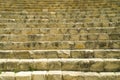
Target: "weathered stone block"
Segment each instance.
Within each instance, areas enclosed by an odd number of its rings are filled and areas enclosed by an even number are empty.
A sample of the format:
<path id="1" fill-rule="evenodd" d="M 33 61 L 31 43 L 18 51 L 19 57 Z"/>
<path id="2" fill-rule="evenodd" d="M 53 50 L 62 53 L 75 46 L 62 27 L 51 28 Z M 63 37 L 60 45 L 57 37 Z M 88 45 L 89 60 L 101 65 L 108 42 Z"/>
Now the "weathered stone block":
<path id="1" fill-rule="evenodd" d="M 13 72 L 2 72 L 0 75 L 0 80 L 15 80 L 15 73 Z"/>
<path id="2" fill-rule="evenodd" d="M 34 68 L 32 69 L 39 70 L 47 70 L 48 68 L 48 61 L 45 59 L 40 59 L 38 60 L 34 60 L 34 64 L 33 62 Z"/>
<path id="3" fill-rule="evenodd" d="M 46 51 L 30 51 L 31 58 L 38 59 L 43 58 L 47 58 L 47 56 Z"/>
<path id="4" fill-rule="evenodd" d="M 105 71 L 118 71 L 116 72 L 120 71 L 120 61 L 116 59 L 114 60 L 109 60 L 109 59 L 104 62 L 104 67 Z"/>
<path id="5" fill-rule="evenodd" d="M 58 56 L 57 51 L 47 51 L 46 53 L 46 57 L 49 58 L 58 58 Z"/>
<path id="6" fill-rule="evenodd" d="M 71 54 L 72 58 L 84 58 L 84 53 L 86 52 L 82 51 L 71 51 Z"/>
<path id="7" fill-rule="evenodd" d="M 100 76 L 102 80 L 116 80 L 115 73 L 111 73 L 107 72 L 106 73 L 102 72 L 101 74 L 100 72 Z"/>
<path id="8" fill-rule="evenodd" d="M 84 80 L 102 80 L 99 74 L 95 72 L 90 73 L 92 72 L 88 72 L 84 74 Z"/>
<path id="9" fill-rule="evenodd" d="M 6 60 L 6 62 L 4 64 L 5 71 L 6 70 L 10 71 L 14 71 L 18 70 L 18 64 L 20 63 L 16 63 L 20 60 L 13 59 L 11 60 L 10 59 Z"/>
<path id="10" fill-rule="evenodd" d="M 85 46 L 85 42 L 76 42 L 75 45 L 75 47 L 73 48 L 78 49 L 85 49 L 86 47 Z"/>
<path id="11" fill-rule="evenodd" d="M 102 59 L 99 59 L 98 61 L 98 58 L 96 62 L 96 60 L 92 61 L 90 61 L 91 66 L 90 67 L 90 71 L 100 71 L 98 72 L 103 71 L 104 71 L 104 63 Z"/>
<path id="12" fill-rule="evenodd" d="M 61 63 L 59 59 L 48 59 L 48 69 L 51 70 L 61 70 Z"/>
<path id="13" fill-rule="evenodd" d="M 32 72 L 32 80 L 47 80 L 47 72 L 45 71 L 36 71 Z"/>
<path id="14" fill-rule="evenodd" d="M 71 71 L 67 72 L 64 72 L 66 71 L 62 72 L 63 78 L 63 80 L 84 80 L 84 73 L 80 72 L 69 72 Z"/>
<path id="15" fill-rule="evenodd" d="M 24 59 L 28 58 L 29 59 L 30 58 L 30 54 L 29 51 L 13 51 L 13 53 L 14 57 L 20 59 Z"/>
<path id="16" fill-rule="evenodd" d="M 62 72 L 60 71 L 49 71 L 48 73 L 47 80 L 62 80 L 62 74 L 61 76 Z"/>
<path id="17" fill-rule="evenodd" d="M 94 57 L 97 58 L 104 58 L 105 56 L 105 52 L 103 51 L 95 51 L 94 53 Z"/>
<path id="18" fill-rule="evenodd" d="M 15 77 L 16 75 L 16 79 L 14 80 L 31 80 L 31 72 L 19 72 L 17 73 L 16 73 Z"/>
<path id="19" fill-rule="evenodd" d="M 1 60 L 3 58 L 13 58 L 13 55 L 11 51 L 0 51 L 0 56 Z"/>
<path id="20" fill-rule="evenodd" d="M 68 50 L 61 50 L 56 52 L 59 54 L 57 54 L 59 58 L 70 58 L 71 56 L 71 52 Z"/>
<path id="21" fill-rule="evenodd" d="M 30 60 L 29 60 L 24 59 L 20 60 L 18 64 L 19 70 L 23 70 L 22 71 L 26 70 L 30 70 L 30 71 L 34 70 L 34 66 L 36 65 L 33 65 L 33 60 L 32 59 Z"/>
<path id="22" fill-rule="evenodd" d="M 61 64 L 62 70 L 73 70 L 71 71 L 75 70 L 79 70 L 79 61 L 75 60 L 64 60 L 64 59 L 60 62 L 62 62 L 62 66 Z"/>
<path id="23" fill-rule="evenodd" d="M 109 35 L 107 34 L 99 34 L 99 35 L 98 39 L 101 40 L 109 40 Z"/>

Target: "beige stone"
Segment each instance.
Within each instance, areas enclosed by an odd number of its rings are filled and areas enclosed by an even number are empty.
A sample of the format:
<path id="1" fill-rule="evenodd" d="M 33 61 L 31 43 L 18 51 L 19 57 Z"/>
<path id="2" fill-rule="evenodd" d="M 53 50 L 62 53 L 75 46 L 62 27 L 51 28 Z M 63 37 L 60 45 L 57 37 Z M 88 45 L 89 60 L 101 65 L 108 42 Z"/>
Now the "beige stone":
<path id="1" fill-rule="evenodd" d="M 37 59 L 43 58 L 47 58 L 46 53 L 46 51 L 30 51 L 30 54 L 32 58 Z"/>
<path id="2" fill-rule="evenodd" d="M 62 63 L 61 68 L 62 66 L 62 70 L 79 70 L 79 60 L 74 60 L 70 59 L 72 60 L 68 59 L 62 59 L 61 61 Z"/>
<path id="3" fill-rule="evenodd" d="M 120 58 L 120 54 L 119 51 L 108 51 L 110 52 L 106 52 L 105 55 L 107 58 Z"/>
<path id="4" fill-rule="evenodd" d="M 62 72 L 60 71 L 49 71 L 48 74 L 47 80 L 62 80 L 62 74 L 61 76 Z"/>
<path id="5" fill-rule="evenodd" d="M 16 59 L 14 59 L 10 60 L 12 59 L 7 59 L 4 65 L 5 69 L 6 70 L 11 71 L 12 70 L 16 71 L 14 70 L 18 70 L 18 63 L 19 65 L 18 61 L 20 60 Z"/>
<path id="6" fill-rule="evenodd" d="M 107 72 L 101 72 L 100 75 L 101 79 L 104 80 L 116 80 L 116 78 L 115 73 Z"/>
<path id="7" fill-rule="evenodd" d="M 51 70 L 61 70 L 61 63 L 59 59 L 48 59 L 48 69 Z"/>
<path id="8" fill-rule="evenodd" d="M 34 69 L 33 60 L 31 59 L 27 60 L 29 59 L 24 59 L 20 60 L 18 64 L 20 64 L 18 66 L 19 70 L 24 70 L 22 71 L 26 70 L 30 70 L 30 71 Z"/>
<path id="9" fill-rule="evenodd" d="M 72 58 L 83 58 L 84 56 L 84 51 L 71 51 L 71 54 Z"/>
<path id="10" fill-rule="evenodd" d="M 84 75 L 84 80 L 102 80 L 99 74 L 95 72 L 86 72 Z"/>
<path id="11" fill-rule="evenodd" d="M 14 80 L 31 80 L 31 72 L 19 72 L 17 73 L 16 73 L 15 77 L 16 75 L 16 79 Z"/>
<path id="12" fill-rule="evenodd" d="M 46 54 L 47 58 L 58 58 L 57 51 L 47 51 Z"/>
<path id="13" fill-rule="evenodd" d="M 85 49 L 85 42 L 76 42 L 75 45 L 75 47 L 73 48 L 78 49 Z"/>
<path id="14" fill-rule="evenodd" d="M 119 80 L 120 78 L 120 72 L 116 72 L 115 74 L 116 78 L 116 80 Z"/>
<path id="15" fill-rule="evenodd" d="M 19 59 L 26 59 L 30 58 L 30 54 L 29 51 L 22 51 L 18 50 L 20 51 L 13 51 L 14 58 L 15 57 Z"/>
<path id="16" fill-rule="evenodd" d="M 94 57 L 97 58 L 104 58 L 105 56 L 103 51 L 95 51 L 94 53 Z"/>
<path id="17" fill-rule="evenodd" d="M 108 40 L 109 38 L 108 34 L 99 34 L 99 35 L 98 39 L 101 40 Z"/>
<path id="18" fill-rule="evenodd" d="M 0 51 L 0 56 L 1 60 L 3 58 L 13 58 L 13 56 L 12 51 L 6 51 L 2 50 L 4 51 Z"/>
<path id="19" fill-rule="evenodd" d="M 0 80 L 15 80 L 15 73 L 13 72 L 2 72 L 0 75 Z"/>
<path id="20" fill-rule="evenodd" d="M 88 34 L 88 39 L 91 40 L 97 40 L 98 36 L 99 35 L 93 34 L 89 35 Z"/>
<path id="21" fill-rule="evenodd" d="M 35 71 L 33 72 L 32 73 L 32 80 L 47 80 L 47 71 Z"/>
<path id="22" fill-rule="evenodd" d="M 34 60 L 33 66 L 34 64 L 34 69 L 39 70 L 47 70 L 48 68 L 48 60 L 46 59 L 37 59 L 39 60 Z"/>
<path id="23" fill-rule="evenodd" d="M 116 59 L 107 59 L 106 61 L 105 59 L 104 65 L 105 63 L 104 67 L 105 71 L 119 71 L 120 67 L 120 60 Z"/>
<path id="24" fill-rule="evenodd" d="M 63 79 L 64 80 L 84 80 L 84 73 L 80 72 L 76 72 L 68 71 L 64 71 L 63 73 L 62 71 Z"/>
<path id="25" fill-rule="evenodd" d="M 57 54 L 59 58 L 67 58 L 71 57 L 70 52 L 69 50 L 61 50 L 56 52 L 59 54 Z"/>
<path id="26" fill-rule="evenodd" d="M 102 59 L 96 59 L 98 60 L 90 61 L 91 65 L 90 67 L 90 71 L 104 71 L 104 63 Z"/>

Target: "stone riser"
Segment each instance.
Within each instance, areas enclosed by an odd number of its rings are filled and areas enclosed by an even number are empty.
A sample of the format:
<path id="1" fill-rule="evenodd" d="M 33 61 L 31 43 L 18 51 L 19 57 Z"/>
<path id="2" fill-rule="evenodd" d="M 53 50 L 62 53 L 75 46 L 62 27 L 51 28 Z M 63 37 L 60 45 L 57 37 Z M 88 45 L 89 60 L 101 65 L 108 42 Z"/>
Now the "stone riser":
<path id="1" fill-rule="evenodd" d="M 23 34 L 19 35 L 9 34 L 10 35 L 4 34 L 0 35 L 0 41 L 3 42 L 7 41 L 7 42 L 11 41 L 12 42 L 20 42 L 35 41 L 89 41 L 98 40 L 96 41 L 104 40 L 102 41 L 107 40 L 109 40 L 107 41 L 112 40 L 120 40 L 120 34 L 109 34 L 105 33 L 107 34 L 103 33 L 105 34 L 101 33 L 102 34 L 98 33 L 100 34 L 89 34 L 91 33 L 87 34 L 83 33 L 85 34 L 78 34 L 74 35 L 68 34 L 57 34 L 53 33 L 55 34 L 32 34 L 28 35 L 30 34 L 24 35 L 26 34 L 21 35 Z"/>
<path id="2" fill-rule="evenodd" d="M 7 24 L 6 27 L 10 27 L 8 28 L 1 28 L 2 27 L 6 26 L 5 25 L 0 25 L 0 31 L 0 35 L 2 35 L 0 36 L 9 34 L 14 35 L 18 35 L 16 34 L 21 35 L 19 34 L 24 35 L 28 35 L 26 34 L 31 35 L 41 35 L 39 34 L 44 35 L 42 34 L 46 35 L 48 34 L 50 35 L 61 34 L 65 35 L 63 34 L 78 35 L 96 35 L 107 34 L 111 35 L 112 38 L 114 34 L 114 36 L 115 36 L 120 33 L 120 28 L 118 27 L 80 27 L 79 25 L 79 27 L 76 25 L 78 28 L 74 27 L 76 28 L 71 28 L 72 26 L 73 25 L 69 26 L 65 25 L 67 26 L 63 26 L 67 28 L 61 28 L 63 27 L 59 28 L 56 28 L 60 26 L 55 25 L 57 26 L 56 27 L 55 29 L 55 26 L 48 26 L 52 28 L 47 28 L 47 24 L 45 25 L 40 25 L 42 26 L 36 25 L 36 26 L 31 24 L 31 26 L 27 27 L 27 25 L 20 26 L 22 27 L 20 28 L 21 27 L 13 28 L 11 26 L 7 26 Z M 15 27 L 15 26 L 16 25 L 12 26 Z"/>
<path id="3" fill-rule="evenodd" d="M 120 70 L 120 60 L 118 59 L 96 59 L 98 58 L 90 59 L 74 59 L 70 58 L 72 59 L 0 59 L 0 70 L 3 71 L 20 71 L 24 70 L 27 71 L 31 70 L 29 71 L 40 70 L 55 70 L 70 71 L 83 71 L 87 72 L 85 71 L 90 72 L 88 71 L 97 72 L 104 72 L 104 71 L 108 72 L 110 71 L 115 72 L 119 72 Z"/>
<path id="4" fill-rule="evenodd" d="M 39 42 L 37 41 L 27 42 L 29 41 L 25 42 L 10 42 L 12 41 L 6 42 L 1 42 L 0 45 L 0 49 L 3 50 L 45 50 L 43 49 L 48 50 L 57 50 L 64 49 L 71 50 L 76 49 L 74 50 L 83 49 L 120 49 L 120 41 L 118 40 L 113 40 L 115 41 L 111 40 L 113 41 L 107 40 L 109 41 L 105 40 L 107 41 L 44 41 L 40 42 L 39 40 Z"/>
<path id="5" fill-rule="evenodd" d="M 45 9 L 47 8 L 40 10 L 42 11 L 34 12 L 35 11 L 28 12 L 24 10 L 22 11 L 14 11 L 16 12 L 10 11 L 1 11 L 0 14 L 4 16 L 5 17 L 11 16 L 12 18 L 12 16 L 15 17 L 13 16 L 20 17 L 26 17 L 24 16 L 28 17 L 39 16 L 44 17 L 41 15 L 45 15 L 44 18 L 46 16 L 51 17 L 48 15 L 52 15 L 50 16 L 55 15 L 57 15 L 55 16 L 60 15 L 65 17 L 69 16 L 68 15 L 72 17 L 76 15 L 77 16 L 78 15 L 79 16 L 83 15 L 81 16 L 85 16 L 85 18 L 89 16 L 90 18 L 90 16 L 93 17 L 99 18 L 100 16 L 100 14 L 102 18 L 102 16 L 111 17 L 109 18 L 113 17 L 113 18 L 118 16 L 119 18 L 120 15 L 118 10 L 116 9 L 113 10 L 112 8 L 104 8 L 100 10 L 98 9 L 91 10 L 93 9 L 89 10 L 83 10 L 83 11 L 79 9 L 56 9 L 53 11 L 49 11 L 49 9 Z M 71 13 L 74 12 L 74 14 Z M 99 17 L 97 17 L 98 15 Z"/>
<path id="6" fill-rule="evenodd" d="M 19 23 L 23 24 L 21 23 L 26 24 L 82 24 L 81 28 L 82 27 L 88 27 L 92 25 L 85 25 L 90 23 L 94 24 L 91 26 L 96 27 L 116 27 L 114 26 L 119 27 L 120 27 L 119 24 L 119 22 L 105 22 L 107 23 L 104 22 L 96 21 L 93 23 L 94 22 L 90 20 L 87 22 L 88 21 L 85 22 L 80 20 L 76 21 L 77 20 L 72 21 L 62 20 L 64 21 L 60 20 L 50 20 L 46 19 L 36 20 L 24 20 L 26 19 L 22 20 L 18 20 L 18 21 L 14 19 L 10 19 L 12 20 L 0 20 L 0 24 L 15 24 Z M 81 21 L 81 22 L 80 23 L 80 21 Z M 65 27 L 64 26 L 64 28 L 65 28 Z"/>
<path id="7" fill-rule="evenodd" d="M 77 23 L 54 23 L 56 22 L 48 23 L 43 22 L 45 23 L 29 23 L 31 22 L 27 23 L 29 22 L 25 23 L 19 23 L 11 22 L 11 21 L 7 23 L 0 23 L 0 28 L 59 28 L 57 27 L 62 28 L 97 28 L 95 27 L 102 28 L 109 28 L 107 27 L 112 28 L 114 28 L 112 27 L 119 29 L 120 29 L 119 27 L 120 27 L 118 22 L 114 22 L 104 23 L 101 24 L 101 22 L 97 22 L 96 23 L 94 22 L 95 23 L 91 22 L 81 23 L 83 22 Z"/>
<path id="8" fill-rule="evenodd" d="M 30 20 L 35 22 L 42 21 L 45 19 L 45 20 L 52 21 L 57 21 L 61 22 L 60 21 L 62 22 L 62 20 L 65 21 L 66 19 L 67 23 L 69 21 L 73 22 L 71 21 L 75 22 L 73 21 L 89 22 L 91 21 L 92 22 L 100 22 L 98 21 L 103 22 L 108 21 L 112 22 L 119 21 L 120 15 L 119 15 L 115 13 L 108 14 L 104 13 L 104 14 L 102 13 L 101 15 L 98 11 L 98 15 L 97 12 L 93 13 L 81 13 L 75 12 L 77 13 L 73 15 L 71 11 L 71 13 L 65 12 L 67 13 L 59 12 L 61 13 L 53 12 L 49 13 L 51 12 L 36 13 L 38 12 L 32 14 L 31 12 L 31 15 L 26 13 L 26 14 L 23 13 L 19 14 L 21 13 L 17 14 L 13 13 L 14 14 L 10 13 L 5 14 L 7 13 L 1 13 L 1 17 L 0 21 L 3 21 L 1 20 L 5 21 L 9 20 L 13 21 L 11 20 L 16 20 L 18 22 L 23 22 L 26 18 L 26 22 L 27 20 L 30 21 Z M 92 14 L 94 15 L 89 15 Z M 86 15 L 88 16 L 85 16 Z"/>
<path id="9" fill-rule="evenodd" d="M 7 79 L 12 80 L 119 80 L 120 78 L 120 73 L 119 73 L 115 72 L 117 73 L 109 72 L 110 73 L 104 72 L 99 73 L 91 72 L 86 73 L 82 72 L 78 72 L 66 71 L 42 71 L 26 72 L 21 72 L 23 71 L 15 73 L 13 72 L 2 72 L 0 75 L 0 80 L 9 80 Z"/>
<path id="10" fill-rule="evenodd" d="M 5 50 L 7 51 L 2 50 L 4 51 L 0 51 L 0 59 L 36 59 L 51 58 L 115 58 L 120 59 L 120 50 L 27 50 L 29 51 L 25 50 L 27 51 L 21 50 L 15 50 L 17 51 L 13 50 L 15 51 L 9 50 L 11 51 Z"/>
<path id="11" fill-rule="evenodd" d="M 21 72 L 23 71 L 15 73 L 13 72 L 2 72 L 0 75 L 0 80 L 119 80 L 120 78 L 120 73 L 118 73 L 116 72 L 117 73 L 109 72 L 110 73 L 104 72 L 99 73 L 89 72 L 85 73 L 83 72 L 65 71 L 42 71 L 26 72 Z"/>

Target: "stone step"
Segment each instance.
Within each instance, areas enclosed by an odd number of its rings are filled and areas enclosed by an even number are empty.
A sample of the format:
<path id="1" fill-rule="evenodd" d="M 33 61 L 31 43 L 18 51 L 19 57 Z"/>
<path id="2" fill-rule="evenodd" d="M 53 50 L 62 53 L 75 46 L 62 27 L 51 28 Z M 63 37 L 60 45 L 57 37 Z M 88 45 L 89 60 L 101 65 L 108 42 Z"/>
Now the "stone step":
<path id="1" fill-rule="evenodd" d="M 44 24 L 42 23 L 47 24 L 45 23 L 49 24 L 53 24 L 54 22 L 54 24 L 58 23 L 56 24 L 60 23 L 64 24 L 69 23 L 73 23 L 71 24 L 76 23 L 93 23 L 93 27 L 95 24 L 95 23 L 100 24 L 101 27 L 105 27 L 103 26 L 107 27 L 105 26 L 115 27 L 111 24 L 117 24 L 115 23 L 119 24 L 120 20 L 119 19 L 115 19 L 115 22 L 113 19 L 113 22 L 108 21 L 110 20 L 102 19 L 97 19 L 99 20 L 96 19 L 88 18 L 84 20 L 76 19 L 78 20 L 70 20 L 64 19 L 60 18 L 62 19 L 36 19 L 38 20 L 32 19 L 2 19 L 0 20 L 0 24 L 5 24 L 9 23 L 7 24 L 12 23 L 23 23 L 30 24 L 28 23 L 32 24 L 30 23 L 37 24 L 39 23 L 40 25 L 40 23 Z"/>
<path id="2" fill-rule="evenodd" d="M 0 76 L 0 80 L 9 80 L 7 79 L 12 80 L 119 80 L 120 78 L 120 73 L 118 72 L 103 72 L 99 73 L 95 72 L 83 72 L 67 71 L 32 71 L 34 72 L 28 71 L 23 71 L 19 72 L 16 72 L 18 73 L 12 72 L 1 72 Z"/>
<path id="3" fill-rule="evenodd" d="M 57 12 L 53 11 L 55 12 L 35 12 L 37 13 L 33 12 L 25 12 L 27 13 L 23 12 L 25 13 L 21 12 L 15 12 L 17 13 L 8 12 L 0 12 L 1 21 L 2 20 L 9 19 L 13 19 L 20 20 L 27 19 L 31 20 L 31 19 L 35 20 L 44 19 L 48 19 L 50 20 L 57 19 L 59 20 L 65 18 L 63 19 L 72 20 L 79 20 L 83 21 L 81 20 L 93 19 L 93 21 L 97 20 L 101 21 L 99 20 L 104 21 L 106 20 L 111 21 L 115 21 L 113 20 L 117 21 L 117 20 L 119 21 L 120 14 L 116 12 L 111 12 L 107 13 L 100 11 L 102 12 L 97 11 L 99 12 L 96 11 L 92 12 L 88 11 L 90 12 L 83 12 L 75 11 L 73 15 L 72 12 L 64 12 L 66 11 L 62 12 Z"/>
<path id="4" fill-rule="evenodd" d="M 17 6 L 13 4 L 8 4 L 8 5 L 3 3 L 2 5 L 1 3 L 0 10 L 1 11 L 21 11 L 25 10 L 29 12 L 34 11 L 38 11 L 36 12 L 41 11 L 39 12 L 43 11 L 43 7 L 45 9 L 49 9 L 49 11 L 55 11 L 57 9 L 79 9 L 80 11 L 84 11 L 88 10 L 86 11 L 90 10 L 89 11 L 93 10 L 93 11 L 98 9 L 101 10 L 101 8 L 105 8 L 105 10 L 115 10 L 119 9 L 119 4 L 117 4 L 117 1 L 116 3 L 112 5 L 111 3 L 107 4 L 109 3 L 102 5 L 103 4 L 93 5 L 96 3 L 92 4 L 94 3 L 90 4 L 92 5 L 88 4 L 82 3 L 82 5 L 78 5 L 78 3 L 76 4 L 72 3 L 68 4 L 69 3 L 63 4 L 58 3 L 60 4 L 40 4 L 42 5 L 38 4 L 35 4 L 27 6 L 25 6 L 27 3 L 22 6 L 22 5 Z"/>
<path id="5" fill-rule="evenodd" d="M 12 41 L 6 42 L 0 42 L 0 49 L 3 50 L 58 50 L 62 49 L 71 50 L 75 49 L 73 50 L 84 49 L 120 49 L 120 40 L 108 40 L 102 41 L 104 40 L 100 41 L 101 40 L 97 41 L 95 40 L 93 41 L 35 41 L 19 42 L 10 42 Z"/>
<path id="6" fill-rule="evenodd" d="M 107 40 L 120 40 L 120 33 L 118 34 L 113 34 L 103 33 L 99 33 L 93 34 L 95 33 L 89 34 L 91 33 L 84 34 L 86 33 L 81 33 L 81 34 L 76 32 L 76 34 L 72 35 L 74 34 L 54 34 L 56 33 L 52 34 L 23 34 L 19 35 L 18 33 L 18 35 L 12 34 L 1 34 L 0 37 L 0 41 L 3 42 L 1 41 L 5 42 L 3 41 L 10 42 L 8 41 L 15 42 L 19 42 L 34 41 L 88 41 L 99 40 L 97 41 L 104 40 L 102 41 Z"/>
<path id="7" fill-rule="evenodd" d="M 94 34 L 98 35 L 96 34 L 102 34 L 100 33 L 105 34 L 111 34 L 112 37 L 112 33 L 115 37 L 114 33 L 115 34 L 119 34 L 120 32 L 120 28 L 118 27 L 80 27 L 80 25 L 77 29 L 76 27 L 74 28 L 69 28 L 67 27 L 71 27 L 66 25 L 63 26 L 67 28 L 63 28 L 62 29 L 62 25 L 61 28 L 57 28 L 58 25 L 57 24 L 55 29 L 54 26 L 50 25 L 52 26 L 48 26 L 52 28 L 47 28 L 47 24 L 45 25 L 40 25 L 42 26 L 38 25 L 32 25 L 28 27 L 26 26 L 28 25 L 23 25 L 21 29 L 19 26 L 16 28 L 1 28 L 1 26 L 5 26 L 4 25 L 0 25 L 0 31 L 0 35 L 5 35 L 3 34 L 7 35 L 5 34 L 13 35 L 11 34 L 16 35 L 20 35 L 18 34 L 25 35 L 38 34 L 42 34 L 46 35 L 47 34 L 52 34 L 50 35 L 57 34 L 55 35 L 60 34 L 69 34 L 74 35 L 78 34 L 79 35 L 86 34 L 90 35 L 88 34 Z M 36 27 L 36 28 L 33 28 L 33 26 Z M 7 27 L 11 27 L 10 25 Z M 37 28 L 38 26 L 40 28 Z M 78 26 L 77 24 L 76 26 Z"/>
<path id="8" fill-rule="evenodd" d="M 33 23 L 29 22 L 17 23 L 13 21 L 7 21 L 9 22 L 0 23 L 0 28 L 59 28 L 57 27 L 62 28 L 87 28 L 91 27 L 89 28 L 93 27 L 97 28 L 96 27 L 102 28 L 111 27 L 109 28 L 113 27 L 111 28 L 116 27 L 118 29 L 120 29 L 120 27 L 119 22 L 109 22 L 105 23 L 97 22 L 80 22 L 76 23 L 78 22 L 74 23 L 62 22 L 39 22 L 41 23 L 35 22 L 31 22 Z"/>
<path id="9" fill-rule="evenodd" d="M 89 59 L 90 58 L 84 59 L 76 59 L 78 58 L 74 59 L 70 58 L 71 59 L 67 59 L 61 58 L 63 59 L 0 59 L 0 70 L 3 71 L 26 71 L 43 70 L 41 71 L 48 70 L 48 71 L 52 70 L 73 71 L 81 71 L 90 72 L 88 71 L 97 72 L 119 72 L 120 70 L 120 59 L 103 59 L 99 58 L 101 59 L 97 58 Z"/>
<path id="10" fill-rule="evenodd" d="M 36 16 L 40 15 L 44 15 L 49 16 L 46 14 L 52 15 L 56 14 L 57 16 L 57 14 L 66 15 L 67 17 L 67 14 L 72 15 L 78 14 L 79 15 L 83 15 L 87 17 L 88 16 L 94 16 L 92 17 L 96 16 L 97 18 L 97 15 L 105 16 L 110 17 L 115 17 L 120 15 L 119 13 L 120 11 L 119 12 L 116 8 L 116 11 L 114 8 L 114 10 L 110 8 L 104 8 L 100 10 L 99 9 L 97 10 L 98 9 L 92 10 L 93 9 L 89 10 L 85 10 L 81 11 L 80 9 L 56 9 L 53 11 L 49 11 L 49 9 L 43 8 L 42 11 L 37 12 L 31 11 L 32 12 L 27 12 L 27 10 L 19 11 L 13 11 L 15 12 L 11 11 L 0 11 L 0 14 L 4 16 L 5 17 L 4 15 L 8 16 L 7 15 L 11 16 L 9 15 L 14 16 L 18 16 L 16 15 L 20 16 L 24 16 L 27 15 L 25 16 L 30 17 L 30 15 L 35 15 L 33 16 L 37 15 Z M 74 14 L 71 13 L 74 12 Z"/>
<path id="11" fill-rule="evenodd" d="M 104 58 L 102 59 L 109 58 L 113 58 L 120 59 L 120 52 L 119 48 L 118 50 L 113 50 L 115 49 L 111 50 L 112 49 L 105 50 L 102 49 L 100 50 L 95 49 L 97 50 L 90 50 L 84 49 L 86 50 L 0 50 L 0 59 L 41 59 L 46 58 L 48 59 L 53 58 L 57 59 L 55 58 L 83 58 L 81 59 L 86 58 L 86 59 L 89 58 Z"/>

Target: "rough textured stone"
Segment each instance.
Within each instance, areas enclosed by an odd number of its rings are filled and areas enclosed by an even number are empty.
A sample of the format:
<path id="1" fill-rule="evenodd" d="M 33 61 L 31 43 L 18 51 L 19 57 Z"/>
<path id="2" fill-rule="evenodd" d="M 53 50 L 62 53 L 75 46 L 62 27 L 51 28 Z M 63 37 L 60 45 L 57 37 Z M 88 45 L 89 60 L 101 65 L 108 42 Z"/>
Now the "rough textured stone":
<path id="1" fill-rule="evenodd" d="M 0 80 L 15 80 L 15 73 L 13 72 L 2 72 L 0 75 Z"/>
<path id="2" fill-rule="evenodd" d="M 35 71 L 33 72 L 32 73 L 32 79 L 35 80 L 47 80 L 47 74 L 46 76 L 47 72 L 45 71 Z"/>
<path id="3" fill-rule="evenodd" d="M 47 80 L 62 80 L 62 76 L 61 73 L 63 72 L 59 71 L 54 72 L 56 71 L 49 71 L 48 74 Z"/>
<path id="4" fill-rule="evenodd" d="M 44 51 L 30 51 L 31 57 L 35 59 L 43 58 L 47 58 L 46 52 Z"/>
<path id="5" fill-rule="evenodd" d="M 104 71 L 104 64 L 102 59 L 100 59 L 96 61 L 94 60 L 95 61 L 90 61 L 91 64 L 90 71 Z"/>
<path id="6" fill-rule="evenodd" d="M 109 38 L 110 37 L 106 34 L 99 34 L 99 35 L 98 39 L 101 40 L 108 40 Z"/>
<path id="7" fill-rule="evenodd" d="M 106 73 L 102 72 L 104 73 L 100 73 L 101 76 L 100 76 L 102 80 L 116 80 L 116 78 L 114 74 L 116 73 L 108 73 L 110 72 Z"/>
<path id="8" fill-rule="evenodd" d="M 86 47 L 85 46 L 85 42 L 78 42 L 76 43 L 74 48 L 77 49 L 85 49 Z"/>
<path id="9" fill-rule="evenodd" d="M 58 60 L 56 59 L 48 59 L 48 69 L 51 70 L 61 70 L 61 63 L 59 59 Z"/>
<path id="10" fill-rule="evenodd" d="M 112 61 L 108 59 L 105 63 L 104 61 L 105 67 L 104 65 L 105 71 L 120 71 L 120 64 L 119 60 L 112 60 Z"/>
<path id="11" fill-rule="evenodd" d="M 13 52 L 13 54 L 16 58 L 21 59 L 25 59 L 23 58 L 27 59 L 25 58 L 30 58 L 30 55 L 28 51 L 16 51 L 18 52 Z"/>
<path id="12" fill-rule="evenodd" d="M 71 54 L 72 58 L 83 58 L 84 57 L 84 53 L 86 52 L 82 51 L 71 51 Z"/>
<path id="13" fill-rule="evenodd" d="M 46 52 L 47 58 L 58 58 L 58 56 L 57 51 L 48 51 Z"/>
<path id="14" fill-rule="evenodd" d="M 34 64 L 33 62 L 34 68 L 32 69 L 41 70 L 47 70 L 48 69 L 47 65 L 48 67 L 48 61 L 45 59 L 39 60 L 41 59 L 37 60 L 34 60 Z"/>
<path id="15" fill-rule="evenodd" d="M 74 72 L 72 72 L 68 71 L 70 72 L 65 72 L 61 73 L 63 74 L 63 80 L 84 80 L 84 73 L 80 72 L 82 73 Z"/>
<path id="16" fill-rule="evenodd" d="M 16 80 L 31 80 L 31 72 L 19 72 L 17 73 L 16 74 Z"/>
<path id="17" fill-rule="evenodd" d="M 75 61 L 69 60 L 64 60 L 63 58 L 62 63 L 61 67 L 62 65 L 62 70 L 78 70 L 79 68 L 79 61 L 75 60 L 77 61 L 73 60 Z"/>
<path id="18" fill-rule="evenodd" d="M 59 59 L 60 58 L 70 58 L 71 56 L 71 54 L 69 50 L 63 51 L 65 50 L 60 50 L 62 51 L 57 51 Z"/>
<path id="19" fill-rule="evenodd" d="M 91 75 L 91 72 L 87 72 L 89 73 L 85 73 L 84 76 L 84 80 L 102 80 L 99 74 L 95 72 L 94 71 Z"/>

